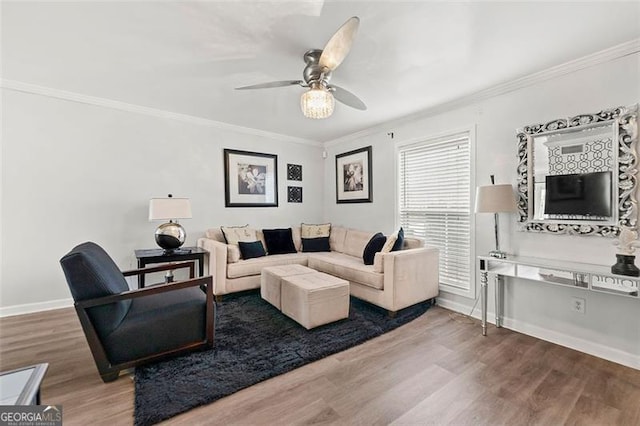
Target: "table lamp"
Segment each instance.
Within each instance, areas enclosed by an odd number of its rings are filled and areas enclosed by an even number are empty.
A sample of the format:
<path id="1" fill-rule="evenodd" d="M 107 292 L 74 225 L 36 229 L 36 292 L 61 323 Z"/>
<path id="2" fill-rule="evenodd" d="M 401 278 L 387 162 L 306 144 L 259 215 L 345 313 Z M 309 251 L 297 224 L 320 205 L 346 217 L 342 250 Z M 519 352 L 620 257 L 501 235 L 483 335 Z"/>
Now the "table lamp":
<path id="1" fill-rule="evenodd" d="M 192 218 L 191 206 L 189 198 L 174 198 L 172 194 L 168 194 L 167 198 L 151 198 L 149 205 L 149 221 L 164 220 L 170 220 L 158 226 L 155 232 L 155 242 L 168 253 L 173 252 L 185 243 L 186 236 L 186 232 L 182 226 L 176 220 L 183 219 Z"/>
<path id="2" fill-rule="evenodd" d="M 512 185 L 506 184 L 495 185 L 494 180 L 494 175 L 491 175 L 491 185 L 477 187 L 476 196 L 475 213 L 494 213 L 494 228 L 496 249 L 491 251 L 488 255 L 498 258 L 506 258 L 506 253 L 500 250 L 498 233 L 499 213 L 512 213 L 517 212 L 517 208 Z"/>

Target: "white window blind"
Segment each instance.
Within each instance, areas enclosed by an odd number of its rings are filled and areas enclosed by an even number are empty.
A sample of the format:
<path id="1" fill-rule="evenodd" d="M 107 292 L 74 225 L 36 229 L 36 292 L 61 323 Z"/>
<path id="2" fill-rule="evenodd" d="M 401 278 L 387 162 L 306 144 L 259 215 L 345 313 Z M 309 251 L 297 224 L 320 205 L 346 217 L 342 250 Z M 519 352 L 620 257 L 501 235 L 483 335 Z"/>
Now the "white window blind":
<path id="1" fill-rule="evenodd" d="M 470 289 L 471 256 L 470 165 L 470 147 L 469 134 L 465 132 L 445 138 L 427 141 L 399 148 L 399 216 L 400 224 L 408 234 L 424 238 L 427 245 L 438 247 L 440 251 L 440 283 L 466 291 Z"/>

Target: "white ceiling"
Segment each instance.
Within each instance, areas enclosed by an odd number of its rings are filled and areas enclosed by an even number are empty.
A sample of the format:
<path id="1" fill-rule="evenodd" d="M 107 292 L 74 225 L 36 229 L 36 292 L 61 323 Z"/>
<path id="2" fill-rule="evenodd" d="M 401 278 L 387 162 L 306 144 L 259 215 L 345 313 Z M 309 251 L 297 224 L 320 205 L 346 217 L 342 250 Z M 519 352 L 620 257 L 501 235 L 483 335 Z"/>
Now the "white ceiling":
<path id="1" fill-rule="evenodd" d="M 469 94 L 640 37 L 640 2 L 469 2 L 313 1 L 123 2 L 2 2 L 2 78 L 109 99 L 317 141 L 328 141 L 395 118 L 401 117 Z M 298 105 L 303 88 L 297 86 L 249 91 L 234 91 L 234 87 L 276 80 L 301 79 L 304 66 L 302 56 L 307 49 L 320 48 L 344 21 L 355 14 L 362 22 L 350 55 L 334 73 L 332 81 L 359 96 L 368 106 L 368 111 L 359 111 L 337 103 L 333 117 L 318 121 L 304 118 Z"/>

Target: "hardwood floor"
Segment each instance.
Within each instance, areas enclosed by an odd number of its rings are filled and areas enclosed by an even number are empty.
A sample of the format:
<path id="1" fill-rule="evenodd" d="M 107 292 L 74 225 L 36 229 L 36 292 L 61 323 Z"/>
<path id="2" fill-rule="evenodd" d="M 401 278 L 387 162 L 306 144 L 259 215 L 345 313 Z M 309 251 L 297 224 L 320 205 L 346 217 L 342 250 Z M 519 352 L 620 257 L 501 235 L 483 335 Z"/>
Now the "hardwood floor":
<path id="1" fill-rule="evenodd" d="M 491 328 L 488 337 L 482 337 L 479 324 L 435 306 L 412 323 L 358 346 L 243 390 L 207 406 L 200 407 L 169 420 L 168 424 L 186 425 L 203 424 L 294 424 L 313 423 L 375 425 L 381 424 L 410 425 L 452 424 L 457 425 L 505 424 L 510 425 L 640 425 L 640 371 L 629 368 L 508 330 Z M 108 424 L 112 425 L 131 424 L 133 420 L 133 383 L 130 376 L 125 375 L 106 385 L 100 379 L 75 313 L 71 308 L 0 319 L 0 369 L 6 370 L 34 363 L 48 362 L 50 366 L 42 390 L 43 404 L 63 404 L 64 425 Z"/>

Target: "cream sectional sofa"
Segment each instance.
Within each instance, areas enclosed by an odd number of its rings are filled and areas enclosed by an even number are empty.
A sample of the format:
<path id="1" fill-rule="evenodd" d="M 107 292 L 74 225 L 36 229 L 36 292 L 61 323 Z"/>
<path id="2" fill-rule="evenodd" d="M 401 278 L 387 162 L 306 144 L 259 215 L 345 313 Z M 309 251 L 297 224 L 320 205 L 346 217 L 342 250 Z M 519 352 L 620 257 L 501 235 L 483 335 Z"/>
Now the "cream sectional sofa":
<path id="1" fill-rule="evenodd" d="M 362 256 L 365 247 L 374 233 L 335 226 L 331 227 L 330 240 L 331 252 L 301 252 L 300 226 L 292 227 L 293 238 L 297 253 L 273 255 L 250 259 L 240 259 L 238 246 L 226 244 L 220 228 L 209 229 L 206 233 L 206 237 L 198 239 L 198 246 L 209 251 L 208 273 L 213 276 L 213 291 L 216 296 L 247 290 L 260 288 L 261 268 L 289 264 L 300 264 L 344 279 L 350 282 L 350 294 L 388 310 L 394 312 L 419 302 L 435 298 L 438 294 L 439 284 L 438 264 L 439 260 L 438 248 L 424 247 L 422 240 L 406 237 L 402 250 L 386 253 L 376 253 L 374 265 L 365 265 Z M 262 233 L 258 230 L 258 238 L 262 240 L 265 247 Z"/>

